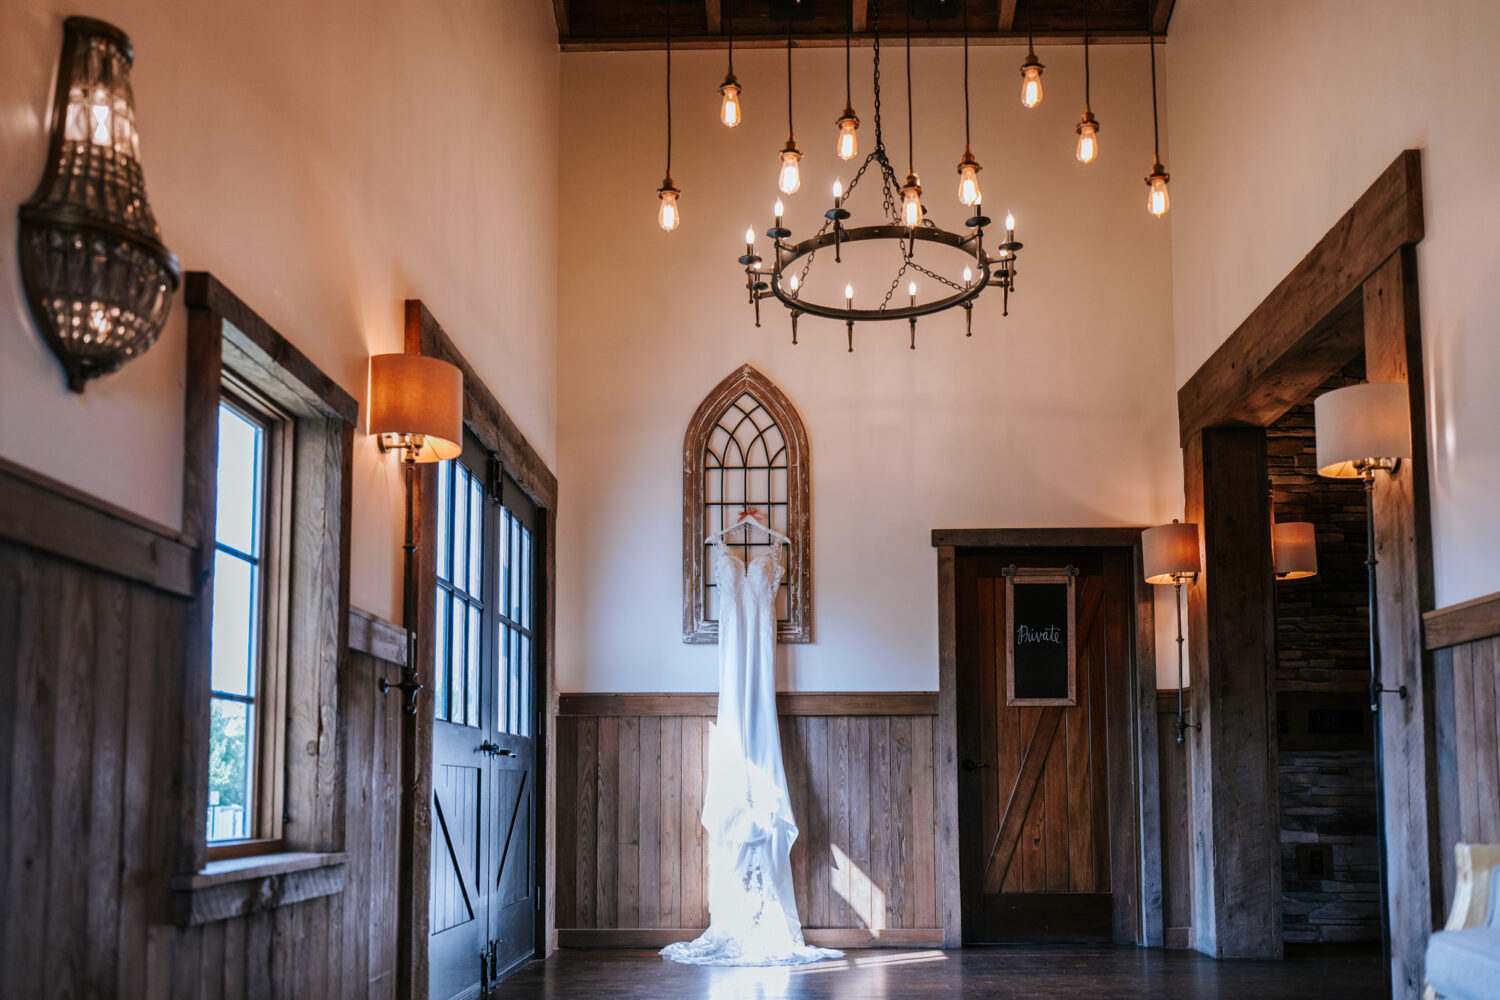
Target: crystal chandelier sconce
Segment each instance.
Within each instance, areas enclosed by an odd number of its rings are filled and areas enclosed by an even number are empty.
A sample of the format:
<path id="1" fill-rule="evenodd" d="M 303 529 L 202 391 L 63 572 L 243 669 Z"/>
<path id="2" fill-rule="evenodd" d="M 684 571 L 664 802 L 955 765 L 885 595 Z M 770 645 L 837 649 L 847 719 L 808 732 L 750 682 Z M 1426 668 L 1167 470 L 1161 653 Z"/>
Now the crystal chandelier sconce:
<path id="1" fill-rule="evenodd" d="M 845 326 L 848 351 L 852 351 L 857 323 L 899 321 L 907 324 L 909 346 L 915 349 L 918 318 L 957 308 L 964 309 L 966 334 L 972 335 L 972 304 L 987 288 L 1001 288 L 1005 304 L 1002 315 L 1008 315 L 1008 298 L 1015 285 L 1017 255 L 1023 245 L 1015 240 L 1014 219 L 1007 213 L 1004 241 L 994 247 L 985 240 L 990 220 L 983 215 L 977 180 L 979 165 L 968 148 L 960 165 L 961 199 L 972 190 L 972 213 L 961 232 L 947 231 L 927 218 L 921 199 L 922 187 L 913 166 L 901 181 L 890 160 L 883 134 L 880 76 L 881 46 L 878 5 L 871 5 L 874 93 L 874 148 L 864 156 L 848 185 L 835 181 L 832 206 L 818 231 L 797 242 L 783 220 L 784 203 L 776 201 L 773 226 L 764 232 L 772 243 L 764 258 L 755 245 L 755 229 L 747 230 L 744 252 L 737 257 L 745 275 L 747 296 L 759 328 L 761 301 L 769 299 L 781 304 L 789 313 L 793 344 L 797 344 L 799 320 L 805 315 L 836 321 Z M 880 303 L 858 308 L 852 282 L 829 279 L 833 289 L 842 286 L 842 299 L 819 300 L 808 281 L 820 253 L 832 250 L 834 266 L 842 262 L 842 248 L 851 242 L 892 249 L 896 269 Z M 882 210 L 869 224 L 852 226 L 851 198 L 868 177 L 867 186 L 876 185 Z M 941 248 L 958 252 L 950 273 L 963 272 L 959 280 L 926 263 L 925 252 Z M 908 163 L 913 163 L 911 105 L 908 101 Z M 910 24 L 908 20 L 907 49 L 907 89 L 911 89 Z M 920 299 L 919 281 L 923 288 L 937 286 L 936 295 Z M 924 260 L 916 259 L 915 248 L 924 246 Z M 790 139 L 783 155 L 797 152 Z"/>
<path id="2" fill-rule="evenodd" d="M 31 312 L 44 339 L 62 364 L 70 390 L 81 393 L 89 380 L 116 370 L 154 345 L 164 325 L 181 275 L 176 257 L 164 246 L 145 191 L 130 77 L 134 52 L 128 37 L 115 26 L 88 17 L 67 18 L 52 111 L 46 168 L 34 195 L 19 210 L 19 253 L 21 274 Z"/>

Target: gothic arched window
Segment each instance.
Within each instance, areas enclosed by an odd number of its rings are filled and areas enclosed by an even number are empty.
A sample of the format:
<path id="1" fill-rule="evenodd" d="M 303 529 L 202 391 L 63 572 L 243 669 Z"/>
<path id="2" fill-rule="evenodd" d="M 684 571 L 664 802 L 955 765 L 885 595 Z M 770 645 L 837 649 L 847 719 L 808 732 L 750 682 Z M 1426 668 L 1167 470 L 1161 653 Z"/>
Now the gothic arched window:
<path id="1" fill-rule="evenodd" d="M 793 542 L 781 556 L 785 571 L 777 602 L 777 639 L 783 643 L 811 642 L 811 586 L 809 448 L 803 423 L 790 401 L 768 378 L 746 364 L 715 387 L 701 403 L 690 424 L 684 441 L 683 629 L 685 643 L 712 643 L 718 641 L 717 590 L 707 564 L 705 538 L 732 523 L 746 507 L 758 508 L 768 526 L 787 535 Z M 746 559 L 766 550 L 771 541 L 762 533 L 739 528 L 725 538 Z"/>

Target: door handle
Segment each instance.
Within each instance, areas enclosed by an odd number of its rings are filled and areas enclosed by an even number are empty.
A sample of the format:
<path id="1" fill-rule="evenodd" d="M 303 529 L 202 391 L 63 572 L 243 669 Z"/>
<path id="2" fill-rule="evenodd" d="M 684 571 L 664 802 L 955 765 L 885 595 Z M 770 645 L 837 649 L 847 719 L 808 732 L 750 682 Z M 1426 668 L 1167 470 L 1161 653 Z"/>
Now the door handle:
<path id="1" fill-rule="evenodd" d="M 478 751 L 493 756 L 503 751 L 499 745 L 486 740 L 479 745 Z"/>
<path id="2" fill-rule="evenodd" d="M 513 749 L 506 747 L 500 747 L 495 751 L 499 756 L 506 757 L 516 757 L 517 753 Z"/>
<path id="3" fill-rule="evenodd" d="M 978 763 L 970 758 L 964 758 L 961 763 L 961 767 L 964 772 L 972 772 L 989 766 L 988 764 Z"/>

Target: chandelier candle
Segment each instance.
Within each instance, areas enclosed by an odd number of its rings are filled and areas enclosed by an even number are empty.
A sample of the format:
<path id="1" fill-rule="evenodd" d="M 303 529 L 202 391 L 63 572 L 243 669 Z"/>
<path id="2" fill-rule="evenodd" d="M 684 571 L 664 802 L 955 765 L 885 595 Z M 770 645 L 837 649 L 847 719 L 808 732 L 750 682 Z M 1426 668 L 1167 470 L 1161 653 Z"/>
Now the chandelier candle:
<path id="1" fill-rule="evenodd" d="M 825 217 L 833 223 L 834 235 L 835 263 L 841 263 L 841 248 L 843 233 L 843 222 L 850 217 L 850 213 L 842 207 L 843 188 L 840 180 L 836 179 L 833 186 L 834 208 L 825 213 Z"/>

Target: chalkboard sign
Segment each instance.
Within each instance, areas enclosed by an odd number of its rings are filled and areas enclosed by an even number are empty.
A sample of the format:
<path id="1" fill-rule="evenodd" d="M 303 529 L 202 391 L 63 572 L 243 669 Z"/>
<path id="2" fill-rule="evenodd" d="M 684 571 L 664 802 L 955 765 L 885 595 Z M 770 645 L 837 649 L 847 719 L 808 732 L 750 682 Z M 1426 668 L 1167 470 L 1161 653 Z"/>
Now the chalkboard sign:
<path id="1" fill-rule="evenodd" d="M 1071 706 L 1076 704 L 1075 605 L 1075 569 L 1023 569 L 1012 567 L 1006 570 L 1006 704 L 1012 706 Z"/>

